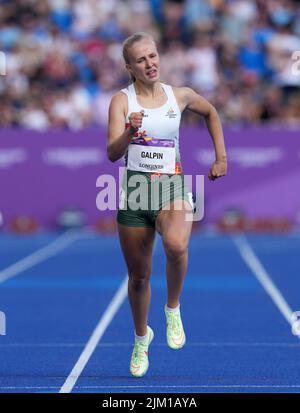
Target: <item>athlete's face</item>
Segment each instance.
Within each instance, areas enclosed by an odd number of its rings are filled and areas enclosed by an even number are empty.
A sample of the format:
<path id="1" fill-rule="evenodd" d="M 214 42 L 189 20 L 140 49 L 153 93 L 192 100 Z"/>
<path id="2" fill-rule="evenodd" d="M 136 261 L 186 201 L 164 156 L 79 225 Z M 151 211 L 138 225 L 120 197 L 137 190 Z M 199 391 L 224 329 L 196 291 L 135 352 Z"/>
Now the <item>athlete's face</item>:
<path id="1" fill-rule="evenodd" d="M 155 43 L 150 39 L 142 39 L 131 46 L 129 50 L 129 61 L 130 63 L 126 65 L 127 70 L 137 79 L 149 84 L 156 82 L 159 78 L 159 56 L 156 47 Z"/>

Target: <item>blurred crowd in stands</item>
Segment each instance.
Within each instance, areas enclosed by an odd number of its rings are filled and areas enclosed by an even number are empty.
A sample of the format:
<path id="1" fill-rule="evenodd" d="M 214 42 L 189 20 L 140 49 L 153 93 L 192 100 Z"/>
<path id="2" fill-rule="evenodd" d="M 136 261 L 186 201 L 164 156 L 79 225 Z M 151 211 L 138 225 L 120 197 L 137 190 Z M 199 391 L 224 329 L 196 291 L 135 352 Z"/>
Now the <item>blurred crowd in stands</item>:
<path id="1" fill-rule="evenodd" d="M 161 61 L 161 80 L 174 86 L 190 86 L 216 106 L 224 124 L 238 124 L 242 125 L 267 123 L 300 126 L 300 74 L 291 69 L 293 64 L 297 67 L 297 60 L 292 59 L 293 53 L 298 51 L 298 68 L 300 73 L 300 0 L 91 0 L 0 0 L 0 49 L 6 55 L 6 75 L 0 77 L 0 127 L 23 127 L 42 131 L 52 127 L 76 129 L 107 124 L 108 105 L 112 95 L 130 82 L 122 57 L 122 41 L 134 32 L 143 31 L 151 33 L 159 46 Z M 198 124 L 203 122 L 200 117 L 187 112 L 183 117 L 184 124 Z"/>

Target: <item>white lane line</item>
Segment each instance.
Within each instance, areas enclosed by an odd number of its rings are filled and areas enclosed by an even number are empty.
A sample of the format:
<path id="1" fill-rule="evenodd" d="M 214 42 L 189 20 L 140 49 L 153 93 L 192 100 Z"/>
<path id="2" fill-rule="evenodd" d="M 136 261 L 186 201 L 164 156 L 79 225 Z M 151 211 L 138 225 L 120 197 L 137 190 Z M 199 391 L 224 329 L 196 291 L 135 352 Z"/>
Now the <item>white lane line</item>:
<path id="1" fill-rule="evenodd" d="M 258 280 L 262 285 L 267 293 L 271 298 L 288 323 L 292 326 L 293 322 L 292 318 L 293 312 L 283 296 L 273 282 L 271 278 L 255 254 L 253 250 L 244 236 L 240 235 L 232 238 L 236 246 L 242 257 L 246 263 L 250 268 Z"/>
<path id="2" fill-rule="evenodd" d="M 294 343 L 280 342 L 276 343 L 268 342 L 209 342 L 189 342 L 184 345 L 190 347 L 277 347 L 298 348 L 300 347 L 300 343 Z M 83 348 L 87 343 L 8 343 L 6 344 L 0 344 L 0 348 L 7 348 L 14 347 L 25 348 L 29 347 L 40 348 Z M 108 342 L 104 343 L 98 343 L 96 347 L 102 348 L 119 347 L 132 347 L 134 343 L 130 342 Z M 164 347 L 167 345 L 165 341 L 151 344 L 151 347 Z"/>
<path id="3" fill-rule="evenodd" d="M 96 327 L 85 347 L 78 360 L 58 393 L 70 393 L 75 385 L 79 377 L 89 360 L 91 356 L 110 323 L 121 306 L 127 296 L 128 272 L 123 281 Z M 153 249 L 154 252 L 157 244 L 157 238 L 155 238 Z"/>
<path id="4" fill-rule="evenodd" d="M 128 274 L 127 274 L 122 283 L 96 327 L 85 347 L 78 360 L 58 393 L 69 393 L 71 392 L 79 377 L 88 362 L 98 343 L 101 338 L 106 330 L 108 326 L 126 298 L 127 294 L 127 290 Z"/>
<path id="5" fill-rule="evenodd" d="M 71 230 L 67 230 L 53 241 L 52 242 L 24 258 L 20 260 L 6 268 L 0 271 L 0 284 L 14 277 L 28 269 L 53 256 L 64 249 L 73 242 L 79 238 L 83 236 L 82 232 Z"/>
<path id="6" fill-rule="evenodd" d="M 300 388 L 300 385 L 147 385 L 143 386 L 143 385 L 138 386 L 131 385 L 133 386 L 86 386 L 76 387 L 76 389 L 106 389 L 113 388 L 117 389 L 134 388 L 175 388 L 173 389 L 180 388 Z"/>
<path id="7" fill-rule="evenodd" d="M 300 388 L 300 384 L 294 385 L 244 385 L 235 384 L 231 385 L 149 385 L 115 386 L 76 386 L 75 388 L 76 390 L 99 389 L 124 389 L 159 388 L 169 388 L 173 389 L 186 388 L 197 388 L 201 389 L 210 388 L 268 388 Z M 22 390 L 20 389 L 29 390 L 55 390 L 59 387 L 55 386 L 0 386 L 0 390 Z"/>

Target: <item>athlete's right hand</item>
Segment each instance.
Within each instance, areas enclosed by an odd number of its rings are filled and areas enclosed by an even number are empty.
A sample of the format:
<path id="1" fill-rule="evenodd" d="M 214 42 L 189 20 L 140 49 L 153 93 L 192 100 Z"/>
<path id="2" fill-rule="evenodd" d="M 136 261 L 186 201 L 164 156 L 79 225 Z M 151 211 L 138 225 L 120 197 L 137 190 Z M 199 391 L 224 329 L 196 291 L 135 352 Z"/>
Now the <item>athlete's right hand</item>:
<path id="1" fill-rule="evenodd" d="M 134 112 L 129 115 L 129 119 L 130 127 L 135 131 L 136 131 L 142 126 L 142 122 L 144 114 L 144 111 L 142 110 L 139 112 Z"/>

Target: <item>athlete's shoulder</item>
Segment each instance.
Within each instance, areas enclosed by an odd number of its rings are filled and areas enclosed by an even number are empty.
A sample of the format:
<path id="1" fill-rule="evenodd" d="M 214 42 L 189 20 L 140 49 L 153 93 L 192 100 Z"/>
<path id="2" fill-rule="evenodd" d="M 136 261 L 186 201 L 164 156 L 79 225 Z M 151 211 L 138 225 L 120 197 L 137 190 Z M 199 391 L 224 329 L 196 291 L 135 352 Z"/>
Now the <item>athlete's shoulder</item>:
<path id="1" fill-rule="evenodd" d="M 182 111 L 184 110 L 190 101 L 192 97 L 195 93 L 192 88 L 186 87 L 178 87 L 172 86 L 173 92 L 176 99 L 178 103 L 181 110 Z"/>
<path id="2" fill-rule="evenodd" d="M 180 96 L 182 98 L 188 98 L 190 96 L 195 94 L 196 93 L 192 88 L 188 87 L 174 87 L 173 85 L 172 89 L 173 87 L 174 94 Z"/>
<path id="3" fill-rule="evenodd" d="M 111 99 L 111 100 L 117 102 L 115 101 L 119 102 L 117 101 L 123 101 L 127 100 L 127 96 L 125 92 L 126 91 L 120 90 L 114 94 L 113 95 Z"/>
<path id="4" fill-rule="evenodd" d="M 125 116 L 126 116 L 128 109 L 128 99 L 126 94 L 120 90 L 113 95 L 110 102 L 110 106 L 109 109 L 110 113 L 119 113 Z"/>
<path id="5" fill-rule="evenodd" d="M 128 99 L 126 93 L 125 93 L 121 90 L 120 90 L 114 94 L 111 99 L 111 106 L 117 106 L 126 107 L 127 105 Z"/>

